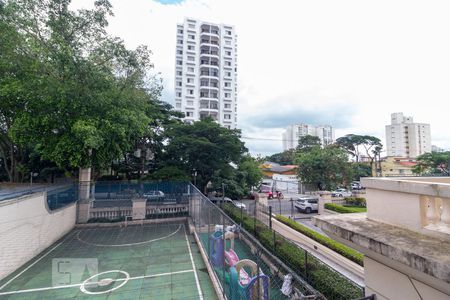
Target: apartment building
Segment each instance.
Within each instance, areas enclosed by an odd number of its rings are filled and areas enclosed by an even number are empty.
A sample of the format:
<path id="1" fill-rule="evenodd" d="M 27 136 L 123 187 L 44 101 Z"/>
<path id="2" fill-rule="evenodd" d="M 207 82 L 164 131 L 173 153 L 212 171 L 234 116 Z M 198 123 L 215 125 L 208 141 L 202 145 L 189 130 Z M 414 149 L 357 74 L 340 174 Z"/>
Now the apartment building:
<path id="1" fill-rule="evenodd" d="M 237 47 L 235 29 L 232 25 L 217 24 L 186 18 L 183 23 L 177 25 L 176 59 L 175 72 L 175 109 L 185 114 L 184 122 L 193 122 L 205 118 L 210 117 L 226 128 L 232 129 L 236 128 L 237 118 Z"/>
<path id="2" fill-rule="evenodd" d="M 407 157 L 414 158 L 424 153 L 431 152 L 432 148 L 431 141 L 430 125 L 423 123 L 413 123 L 413 117 L 403 115 L 403 113 L 393 113 L 391 116 L 391 124 L 386 126 L 386 142 L 387 156 Z"/>
<path id="3" fill-rule="evenodd" d="M 334 128 L 329 125 L 320 125 L 316 126 L 302 123 L 299 124 L 289 125 L 286 129 L 284 133 L 282 134 L 283 148 L 284 151 L 298 147 L 298 142 L 299 138 L 308 135 L 317 136 L 320 140 L 322 145 L 325 146 L 333 143 L 335 140 Z"/>

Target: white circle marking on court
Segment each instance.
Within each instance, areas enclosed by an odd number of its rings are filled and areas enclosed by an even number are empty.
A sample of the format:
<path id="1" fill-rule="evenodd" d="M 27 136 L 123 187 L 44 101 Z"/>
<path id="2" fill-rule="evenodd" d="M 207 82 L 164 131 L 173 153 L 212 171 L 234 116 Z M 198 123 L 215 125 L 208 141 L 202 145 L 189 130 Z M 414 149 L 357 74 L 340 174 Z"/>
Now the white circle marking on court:
<path id="1" fill-rule="evenodd" d="M 120 288 L 124 285 L 129 281 L 130 277 L 129 273 L 126 272 L 121 270 L 110 270 L 112 271 L 107 271 L 100 273 L 94 275 L 86 279 L 80 286 L 80 290 L 84 293 L 90 295 L 95 295 L 108 293 Z M 127 276 L 123 279 L 113 280 L 114 281 L 124 281 L 117 286 L 105 291 L 95 292 L 93 292 L 86 290 L 85 286 L 90 283 L 89 282 L 90 280 L 104 274 L 115 273 L 121 273 Z"/>
<path id="2" fill-rule="evenodd" d="M 178 229 L 166 236 L 146 241 L 133 243 L 123 244 L 110 244 L 112 245 L 105 244 L 101 244 L 91 243 L 84 240 L 80 238 L 80 235 L 81 231 L 79 231 L 77 235 L 77 239 L 81 242 L 89 245 L 101 247 L 121 247 L 139 245 L 149 243 L 165 239 L 170 237 L 174 235 L 180 230 L 182 225 L 179 225 Z"/>

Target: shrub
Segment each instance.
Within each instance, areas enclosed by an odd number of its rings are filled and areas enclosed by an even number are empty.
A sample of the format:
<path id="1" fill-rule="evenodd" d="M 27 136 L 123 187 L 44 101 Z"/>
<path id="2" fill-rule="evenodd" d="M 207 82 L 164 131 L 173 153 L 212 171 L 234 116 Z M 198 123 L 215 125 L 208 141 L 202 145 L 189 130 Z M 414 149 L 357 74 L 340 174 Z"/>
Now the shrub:
<path id="1" fill-rule="evenodd" d="M 342 244 L 337 242 L 332 239 L 325 236 L 284 216 L 278 215 L 275 218 L 279 221 L 287 225 L 297 231 L 325 246 L 358 264 L 363 266 L 363 254 Z"/>
<path id="2" fill-rule="evenodd" d="M 345 197 L 344 199 L 346 202 L 346 204 L 363 207 L 366 207 L 366 199 L 362 197 Z"/>
<path id="3" fill-rule="evenodd" d="M 341 213 L 356 213 L 365 212 L 366 210 L 365 208 L 361 207 L 355 207 L 338 205 L 333 203 L 325 203 L 324 207 L 327 209 Z"/>
<path id="4" fill-rule="evenodd" d="M 362 297 L 362 290 L 352 282 L 311 255 L 279 234 L 276 234 L 274 239 L 273 231 L 261 222 L 245 214 L 241 216 L 240 210 L 230 205 L 226 204 L 222 209 L 237 223 L 241 223 L 243 228 L 249 232 L 254 234 L 264 247 L 281 260 L 294 271 L 302 276 L 307 282 L 328 299 L 345 300 L 358 298 Z M 255 223 L 258 230 L 254 228 Z M 305 257 L 307 257 L 307 264 L 305 258 Z"/>

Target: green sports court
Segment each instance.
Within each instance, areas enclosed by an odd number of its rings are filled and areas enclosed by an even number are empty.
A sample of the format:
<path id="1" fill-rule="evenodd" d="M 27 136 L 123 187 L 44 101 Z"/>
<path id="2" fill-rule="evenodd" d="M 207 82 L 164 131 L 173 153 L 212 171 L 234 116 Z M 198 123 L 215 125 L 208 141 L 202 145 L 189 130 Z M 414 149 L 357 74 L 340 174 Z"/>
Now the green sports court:
<path id="1" fill-rule="evenodd" d="M 190 235 L 184 223 L 173 223 L 171 224 L 96 227 L 76 228 L 12 274 L 0 282 L 0 299 L 178 299 L 218 299 L 194 237 Z"/>

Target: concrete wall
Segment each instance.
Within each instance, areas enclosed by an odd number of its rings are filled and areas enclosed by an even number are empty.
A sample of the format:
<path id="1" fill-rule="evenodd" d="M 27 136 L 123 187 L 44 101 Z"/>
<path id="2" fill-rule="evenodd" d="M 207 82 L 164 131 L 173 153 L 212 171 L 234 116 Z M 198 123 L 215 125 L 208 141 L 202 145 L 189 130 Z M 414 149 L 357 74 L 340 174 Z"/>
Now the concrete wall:
<path id="1" fill-rule="evenodd" d="M 5 277 L 47 248 L 67 233 L 75 226 L 76 214 L 76 204 L 73 203 L 63 208 L 54 211 L 50 211 L 47 206 L 46 193 L 35 193 L 35 194 L 0 202 L 0 279 Z"/>
<path id="2" fill-rule="evenodd" d="M 365 292 L 367 296 L 374 294 L 376 294 L 376 300 L 395 300 L 399 299 L 418 300 L 449 300 L 450 296 L 443 293 L 428 285 L 394 269 L 369 258 L 366 255 L 364 259 L 365 273 L 365 281 L 366 287 Z"/>

